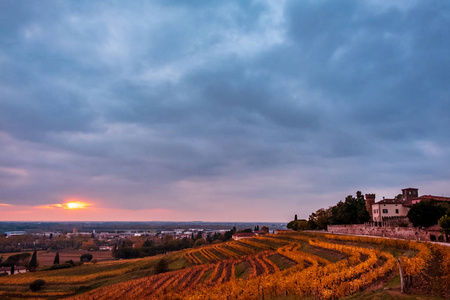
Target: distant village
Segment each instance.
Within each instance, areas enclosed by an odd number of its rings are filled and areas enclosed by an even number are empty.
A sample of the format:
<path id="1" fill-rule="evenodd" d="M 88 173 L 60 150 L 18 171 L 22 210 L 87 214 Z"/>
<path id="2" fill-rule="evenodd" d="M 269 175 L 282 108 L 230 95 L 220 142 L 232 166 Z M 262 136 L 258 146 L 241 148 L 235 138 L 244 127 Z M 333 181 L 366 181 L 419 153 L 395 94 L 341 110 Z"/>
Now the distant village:
<path id="1" fill-rule="evenodd" d="M 78 231 L 75 226 L 71 232 L 55 231 L 35 231 L 31 232 L 21 231 L 5 231 L 0 238 L 0 275 L 6 275 L 28 271 L 28 267 L 26 262 L 21 263 L 18 261 L 13 264 L 4 260 L 1 253 L 19 253 L 35 251 L 53 252 L 66 251 L 82 251 L 80 253 L 99 253 L 95 251 L 110 252 L 109 259 L 118 259 L 135 258 L 167 253 L 187 248 L 197 247 L 211 243 L 218 243 L 231 239 L 238 240 L 274 232 L 278 229 L 286 226 L 281 224 L 272 231 L 266 226 L 250 228 L 238 230 L 234 226 L 231 230 L 221 229 L 191 228 L 164 230 L 137 230 L 95 231 Z M 18 258 L 22 254 L 17 254 Z"/>
<path id="2" fill-rule="evenodd" d="M 213 229 L 203 229 L 199 228 L 181 229 L 154 231 L 124 230 L 113 232 L 97 232 L 94 230 L 91 232 L 79 232 L 74 227 L 72 232 L 66 233 L 59 231 L 36 232 L 28 233 L 25 231 L 6 231 L 3 235 L 7 238 L 29 235 L 37 238 L 32 247 L 28 248 L 23 248 L 22 251 L 42 250 L 46 249 L 45 245 L 40 245 L 39 238 L 44 238 L 51 240 L 62 237 L 70 239 L 77 237 L 85 237 L 89 239 L 94 239 L 100 242 L 98 248 L 86 249 L 87 250 L 111 251 L 113 248 L 119 241 L 135 237 L 152 238 L 162 238 L 169 236 L 175 239 L 181 239 L 185 238 L 192 239 L 201 237 L 205 240 L 212 236 L 225 234 L 228 230 L 222 229 L 217 230 Z M 237 240 L 243 237 L 252 237 L 263 232 L 258 232 L 252 233 L 246 232 L 244 233 L 235 233 L 232 237 Z"/>
<path id="3" fill-rule="evenodd" d="M 187 227 L 187 224 L 182 224 L 184 228 L 176 228 L 174 223 L 162 224 L 161 227 L 167 227 L 164 229 L 157 229 L 155 225 L 144 223 L 140 224 L 132 223 L 135 227 L 139 226 L 140 228 L 126 229 L 127 224 L 114 224 L 115 230 L 107 229 L 105 224 L 100 224 L 97 229 L 86 230 L 86 227 L 91 228 L 95 228 L 95 223 L 91 224 L 80 224 L 81 230 L 74 226 L 69 232 L 66 224 L 64 226 L 52 225 L 56 227 L 66 228 L 63 230 L 49 230 L 39 229 L 39 223 L 35 228 L 28 230 L 5 230 L 0 235 L 0 253 L 7 253 L 24 251 L 43 250 L 50 250 L 54 251 L 66 249 L 80 249 L 90 251 L 113 251 L 114 247 L 120 244 L 124 241 L 131 241 L 131 247 L 137 247 L 146 241 L 153 245 L 158 245 L 172 240 L 179 241 L 186 240 L 196 241 L 200 239 L 209 243 L 226 238 L 240 239 L 244 236 L 248 237 L 267 233 L 279 229 L 285 228 L 286 224 L 278 223 L 263 225 L 261 231 L 256 224 L 253 228 L 248 228 L 254 223 L 236 223 L 235 225 L 240 227 L 240 231 L 234 227 L 234 232 L 232 228 L 224 229 L 229 223 L 211 223 L 212 228 L 207 228 L 205 224 L 200 227 Z"/>

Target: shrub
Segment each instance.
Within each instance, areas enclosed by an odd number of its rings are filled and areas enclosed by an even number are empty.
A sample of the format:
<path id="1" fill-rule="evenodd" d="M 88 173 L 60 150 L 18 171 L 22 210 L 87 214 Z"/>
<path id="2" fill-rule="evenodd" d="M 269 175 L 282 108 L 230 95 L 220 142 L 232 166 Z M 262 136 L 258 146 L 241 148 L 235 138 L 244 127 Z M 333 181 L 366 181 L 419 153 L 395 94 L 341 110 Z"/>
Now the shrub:
<path id="1" fill-rule="evenodd" d="M 36 291 L 40 290 L 42 286 L 46 285 L 45 284 L 45 281 L 41 279 L 37 279 L 30 284 L 30 289 L 35 292 Z"/>
<path id="2" fill-rule="evenodd" d="M 208 244 L 208 243 L 205 239 L 201 238 L 199 239 L 197 239 L 194 244 L 194 247 L 198 247 Z"/>
<path id="3" fill-rule="evenodd" d="M 50 270 L 62 269 L 74 267 L 75 265 L 74 263 L 70 263 L 66 262 L 67 263 L 52 265 L 50 268 Z"/>
<path id="4" fill-rule="evenodd" d="M 73 266 L 75 266 L 75 264 L 73 260 L 72 260 L 65 261 L 65 264 L 69 264 Z"/>
<path id="5" fill-rule="evenodd" d="M 168 271 L 168 263 L 166 259 L 163 258 L 159 260 L 155 267 L 155 270 L 156 274 L 163 273 Z"/>
<path id="6" fill-rule="evenodd" d="M 92 254 L 88 253 L 84 254 L 83 253 L 80 257 L 80 261 L 83 262 L 88 262 L 92 260 L 93 258 Z"/>

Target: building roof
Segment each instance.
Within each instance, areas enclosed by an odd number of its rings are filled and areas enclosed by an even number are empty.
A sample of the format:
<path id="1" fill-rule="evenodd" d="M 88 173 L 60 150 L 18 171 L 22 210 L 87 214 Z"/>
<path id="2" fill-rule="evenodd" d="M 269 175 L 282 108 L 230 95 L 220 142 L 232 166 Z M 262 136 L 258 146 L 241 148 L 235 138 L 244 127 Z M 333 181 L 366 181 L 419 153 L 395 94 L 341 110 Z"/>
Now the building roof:
<path id="1" fill-rule="evenodd" d="M 442 228 L 437 224 L 430 226 L 426 228 L 424 228 L 428 231 L 440 231 Z"/>
<path id="2" fill-rule="evenodd" d="M 260 230 L 258 231 L 254 231 L 254 234 L 261 235 L 269 233 L 268 232 L 264 230 Z"/>
<path id="3" fill-rule="evenodd" d="M 235 237 L 252 237 L 256 234 L 248 232 L 247 232 L 244 232 L 240 233 L 236 233 L 231 236 Z"/>
<path id="4" fill-rule="evenodd" d="M 399 199 L 384 199 L 382 200 L 381 200 L 375 203 L 376 204 L 404 204 L 404 201 Z"/>
<path id="5" fill-rule="evenodd" d="M 275 232 L 278 233 L 289 233 L 295 231 L 291 229 L 276 229 Z"/>
<path id="6" fill-rule="evenodd" d="M 423 195 L 417 198 L 411 199 L 414 200 L 428 200 L 445 201 L 450 202 L 450 197 L 437 196 L 429 195 Z"/>

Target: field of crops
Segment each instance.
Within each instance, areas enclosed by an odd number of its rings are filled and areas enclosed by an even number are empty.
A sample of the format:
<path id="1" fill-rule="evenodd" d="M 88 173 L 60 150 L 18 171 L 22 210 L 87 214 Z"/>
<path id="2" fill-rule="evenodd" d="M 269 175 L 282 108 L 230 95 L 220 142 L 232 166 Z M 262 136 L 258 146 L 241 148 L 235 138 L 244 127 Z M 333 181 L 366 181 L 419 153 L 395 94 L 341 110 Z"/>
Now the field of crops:
<path id="1" fill-rule="evenodd" d="M 360 293 L 367 289 L 387 282 L 399 274 L 398 260 L 401 262 L 403 274 L 410 293 L 429 294 L 434 293 L 445 299 L 450 298 L 450 247 L 431 244 L 398 240 L 313 233 L 285 233 L 204 246 L 169 254 L 165 257 L 169 262 L 169 271 L 155 275 L 155 266 L 162 256 L 124 261 L 102 262 L 69 269 L 22 274 L 0 278 L 0 298 L 28 297 L 86 299 L 117 299 L 124 298 L 147 299 L 280 299 L 293 297 L 298 298 L 336 299 L 349 295 Z M 26 285 L 38 278 L 46 280 L 47 284 L 45 288 L 35 293 L 30 292 Z"/>

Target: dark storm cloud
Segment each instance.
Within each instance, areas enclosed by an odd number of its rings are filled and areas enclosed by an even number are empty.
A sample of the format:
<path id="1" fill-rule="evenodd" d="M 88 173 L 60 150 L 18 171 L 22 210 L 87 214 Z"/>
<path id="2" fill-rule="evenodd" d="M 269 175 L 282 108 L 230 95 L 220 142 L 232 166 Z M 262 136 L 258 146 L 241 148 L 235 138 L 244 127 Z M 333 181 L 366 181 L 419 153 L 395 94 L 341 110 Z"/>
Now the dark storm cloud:
<path id="1" fill-rule="evenodd" d="M 448 129 L 450 59 L 448 55 L 449 46 L 450 6 L 443 2 L 401 2 L 391 4 L 375 1 L 288 1 L 284 2 L 246 1 L 213 2 L 209 1 L 109 2 L 4 2 L 0 4 L 0 202 L 25 204 L 55 202 L 68 195 L 80 195 L 97 199 L 111 206 L 138 208 L 179 207 L 211 205 L 211 210 L 223 201 L 248 204 L 281 202 L 291 209 L 300 206 L 312 209 L 305 199 L 315 199 L 317 205 L 331 205 L 337 195 L 367 189 L 411 186 L 436 186 L 449 178 Z"/>

